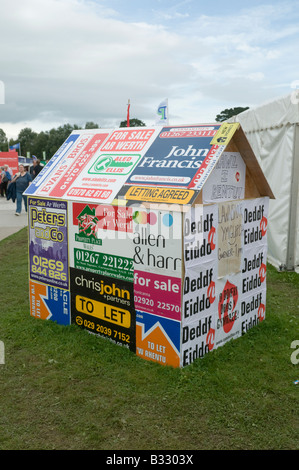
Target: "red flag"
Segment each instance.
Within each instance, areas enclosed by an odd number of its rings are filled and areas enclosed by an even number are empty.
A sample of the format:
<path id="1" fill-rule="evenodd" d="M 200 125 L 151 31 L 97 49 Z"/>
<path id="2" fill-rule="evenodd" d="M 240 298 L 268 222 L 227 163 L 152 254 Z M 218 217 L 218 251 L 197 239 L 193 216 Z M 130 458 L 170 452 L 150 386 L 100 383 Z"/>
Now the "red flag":
<path id="1" fill-rule="evenodd" d="M 130 104 L 130 100 L 128 100 L 127 111 L 127 127 L 130 127 L 130 120 L 129 116 Z"/>

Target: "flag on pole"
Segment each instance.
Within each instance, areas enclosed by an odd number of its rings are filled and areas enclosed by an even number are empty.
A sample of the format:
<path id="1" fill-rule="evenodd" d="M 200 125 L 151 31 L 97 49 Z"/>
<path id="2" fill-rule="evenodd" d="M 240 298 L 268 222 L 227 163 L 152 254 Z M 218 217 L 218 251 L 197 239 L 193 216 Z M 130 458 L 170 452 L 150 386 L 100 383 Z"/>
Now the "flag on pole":
<path id="1" fill-rule="evenodd" d="M 10 150 L 19 149 L 20 147 L 20 143 L 18 143 L 9 147 Z"/>
<path id="2" fill-rule="evenodd" d="M 129 112 L 130 110 L 130 100 L 128 100 L 127 111 L 127 127 L 130 127 L 130 116 L 129 118 L 130 114 Z"/>
<path id="3" fill-rule="evenodd" d="M 156 125 L 167 125 L 169 124 L 168 113 L 168 99 L 164 99 L 159 105 L 157 109 L 156 118 Z"/>

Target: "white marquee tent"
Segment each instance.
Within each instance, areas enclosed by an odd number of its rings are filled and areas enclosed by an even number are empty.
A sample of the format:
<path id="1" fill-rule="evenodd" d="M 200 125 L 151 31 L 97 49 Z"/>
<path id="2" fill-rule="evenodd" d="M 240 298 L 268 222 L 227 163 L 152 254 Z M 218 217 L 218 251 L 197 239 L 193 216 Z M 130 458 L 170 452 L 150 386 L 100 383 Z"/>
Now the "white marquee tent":
<path id="1" fill-rule="evenodd" d="M 295 270 L 299 272 L 299 195 L 298 189 L 299 184 L 299 89 L 286 96 L 248 110 L 228 120 L 228 122 L 240 122 L 274 194 L 275 199 L 270 200 L 268 227 L 268 261 L 279 270 Z"/>

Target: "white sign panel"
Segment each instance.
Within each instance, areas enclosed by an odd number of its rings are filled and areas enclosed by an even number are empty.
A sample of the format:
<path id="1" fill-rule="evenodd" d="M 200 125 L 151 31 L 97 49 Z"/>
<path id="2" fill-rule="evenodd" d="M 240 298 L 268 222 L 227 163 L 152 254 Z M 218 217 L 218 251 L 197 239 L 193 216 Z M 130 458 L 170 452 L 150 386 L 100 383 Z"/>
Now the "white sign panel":
<path id="1" fill-rule="evenodd" d="M 217 294 L 218 308 L 216 320 L 216 341 L 215 346 L 218 347 L 224 345 L 228 340 L 235 339 L 241 335 L 241 289 L 241 274 L 237 273 L 217 280 L 216 290 Z"/>
<path id="2" fill-rule="evenodd" d="M 218 213 L 217 204 L 205 206 L 199 205 L 193 207 L 185 214 L 184 225 L 184 254 L 185 266 L 189 267 L 212 260 L 216 260 L 217 246 L 217 229 Z"/>
<path id="3" fill-rule="evenodd" d="M 267 254 L 267 245 L 260 245 L 258 246 L 254 246 L 249 249 L 244 250 L 242 262 L 242 295 L 248 296 L 251 293 L 266 287 Z"/>
<path id="4" fill-rule="evenodd" d="M 194 266 L 187 269 L 184 277 L 182 311 L 182 320 L 183 324 L 193 322 L 197 318 L 215 309 L 216 301 L 216 291 L 217 267 L 213 259 L 212 261 Z"/>
<path id="5" fill-rule="evenodd" d="M 245 191 L 245 186 L 246 166 L 239 152 L 223 152 L 203 188 L 203 204 L 222 201 L 229 201 L 233 200 L 244 199 Z"/>
<path id="6" fill-rule="evenodd" d="M 267 227 L 268 221 L 269 199 L 268 197 L 263 197 L 244 201 L 243 209 L 243 222 L 244 226 L 243 239 L 243 245 L 244 249 L 254 246 L 267 243 Z"/>
<path id="7" fill-rule="evenodd" d="M 133 209 L 133 238 L 132 238 L 134 250 L 134 267 L 136 270 L 145 271 L 168 276 L 181 277 L 182 263 L 181 219 L 182 215 L 178 212 L 153 210 L 145 208 L 139 205 Z"/>
<path id="8" fill-rule="evenodd" d="M 266 303 L 266 289 L 264 288 L 258 291 L 257 291 L 246 297 L 242 297 L 241 306 L 241 335 L 247 334 L 248 330 L 257 325 L 265 319 Z"/>

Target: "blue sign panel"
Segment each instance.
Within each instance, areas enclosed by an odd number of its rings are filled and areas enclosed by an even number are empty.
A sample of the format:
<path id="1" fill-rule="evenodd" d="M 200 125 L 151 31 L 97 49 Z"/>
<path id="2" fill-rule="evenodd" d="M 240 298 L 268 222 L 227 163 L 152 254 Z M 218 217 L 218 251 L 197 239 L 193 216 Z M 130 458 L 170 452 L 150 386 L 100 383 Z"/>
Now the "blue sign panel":
<path id="1" fill-rule="evenodd" d="M 69 151 L 80 136 L 79 134 L 71 134 L 62 145 L 49 161 L 45 167 L 44 167 L 33 181 L 28 187 L 25 193 L 27 195 L 33 195 L 37 189 L 45 180 L 48 176 L 53 170 L 54 168 Z"/>
<path id="2" fill-rule="evenodd" d="M 187 188 L 195 175 L 208 155 L 211 149 L 211 141 L 221 125 L 202 125 L 204 126 L 164 127 L 128 179 L 126 184 L 135 185 L 179 186 Z"/>

